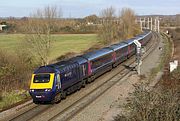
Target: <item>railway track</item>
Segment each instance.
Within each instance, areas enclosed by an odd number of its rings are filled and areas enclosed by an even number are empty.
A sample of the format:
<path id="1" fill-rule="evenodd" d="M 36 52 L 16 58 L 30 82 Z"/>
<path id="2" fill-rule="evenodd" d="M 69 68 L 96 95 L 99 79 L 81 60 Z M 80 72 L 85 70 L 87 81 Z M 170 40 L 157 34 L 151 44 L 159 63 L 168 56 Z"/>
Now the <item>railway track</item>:
<path id="1" fill-rule="evenodd" d="M 129 70 L 124 67 L 120 67 L 113 69 L 113 71 L 107 73 L 106 76 L 110 73 L 112 73 L 115 71 L 117 72 L 113 74 L 111 74 L 111 77 L 109 77 L 102 81 L 96 81 L 90 84 L 85 88 L 86 90 L 81 91 L 79 91 L 83 93 L 83 96 L 81 96 L 77 97 L 78 93 L 77 95 L 76 93 L 68 97 L 66 97 L 70 99 L 63 100 L 60 104 L 52 105 L 38 105 L 32 104 L 33 106 L 29 110 L 22 113 L 12 118 L 11 118 L 7 120 L 15 121 L 34 120 L 61 120 L 63 121 L 71 119 L 75 115 L 85 108 L 95 100 L 99 97 L 110 88 L 118 82 L 124 77 L 128 75 L 131 71 L 131 69 Z M 153 33 L 153 38 L 151 42 L 149 43 L 148 44 L 147 53 L 143 56 L 143 60 L 144 59 L 157 47 L 159 35 L 155 33 Z M 131 58 L 126 65 L 130 66 L 128 67 L 134 66 L 134 62 L 135 60 Z M 71 102 L 68 100 L 74 100 L 70 103 L 68 104 L 65 102 Z M 99 77 L 100 79 L 98 80 L 100 80 L 104 77 Z M 51 112 L 55 110 L 57 111 L 55 112 Z M 49 115 L 46 115 L 48 111 Z M 90 88 L 93 86 L 94 86 L 92 89 Z M 76 99 L 72 99 L 75 97 L 76 97 Z M 122 63 L 121 65 L 124 64 L 126 63 Z M 58 109 L 56 108 L 61 107 Z M 88 90 L 90 91 L 85 91 Z"/>
<path id="2" fill-rule="evenodd" d="M 77 101 L 61 112 L 54 116 L 50 119 L 48 120 L 53 121 L 66 121 L 71 119 L 82 110 L 92 103 L 95 100 L 103 94 L 110 88 L 117 83 L 117 82 L 121 81 L 121 84 L 122 83 L 126 80 L 122 81 L 121 80 L 131 72 L 131 68 L 130 70 L 128 70 L 125 68 L 123 68 L 120 72 L 116 74 L 108 80 L 103 83 L 98 87 L 90 92 L 85 96 Z M 143 58 L 143 60 L 154 50 L 150 48 L 153 47 L 153 45 L 151 45 L 148 49 L 149 53 L 146 54 Z M 155 39 L 153 40 L 157 40 L 159 37 L 154 33 L 153 35 Z M 133 65 L 135 61 L 132 61 L 130 64 L 131 67 Z M 154 46 L 156 48 L 157 46 L 158 45 L 155 41 L 155 44 L 156 46 Z"/>
<path id="3" fill-rule="evenodd" d="M 25 112 L 21 114 L 16 117 L 15 117 L 9 121 L 20 121 L 29 120 L 33 117 L 37 115 L 38 113 L 48 110 L 49 107 L 50 109 L 51 105 L 37 105 L 35 106 L 26 112 Z"/>

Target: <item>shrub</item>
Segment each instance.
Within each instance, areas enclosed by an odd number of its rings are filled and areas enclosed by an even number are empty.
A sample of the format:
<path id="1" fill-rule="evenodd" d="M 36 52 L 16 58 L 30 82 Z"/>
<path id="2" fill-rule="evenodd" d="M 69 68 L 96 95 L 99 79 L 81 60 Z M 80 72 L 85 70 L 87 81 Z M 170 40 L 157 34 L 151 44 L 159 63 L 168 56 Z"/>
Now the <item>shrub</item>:
<path id="1" fill-rule="evenodd" d="M 130 96 L 127 100 L 127 104 L 125 104 L 124 108 L 125 112 L 124 114 L 120 114 L 116 117 L 113 119 L 116 121 L 179 121 L 180 117 L 180 95 L 179 91 L 180 87 L 180 81 L 179 83 L 180 77 L 180 68 L 178 68 L 178 69 L 168 76 L 169 78 L 165 80 L 161 81 L 161 82 L 157 88 L 151 91 L 149 91 L 147 87 L 149 85 L 140 83 L 142 84 L 135 85 L 135 90 L 134 92 L 130 94 Z"/>
<path id="2" fill-rule="evenodd" d="M 0 51 L 0 88 L 2 92 L 6 92 L 11 91 L 15 89 L 22 89 L 27 88 L 29 83 L 28 81 L 30 76 L 32 72 L 33 66 L 31 59 L 31 58 L 27 59 L 26 60 L 24 55 L 24 59 L 22 55 L 13 55 L 5 52 L 1 50 Z M 28 56 L 27 53 L 26 56 Z"/>

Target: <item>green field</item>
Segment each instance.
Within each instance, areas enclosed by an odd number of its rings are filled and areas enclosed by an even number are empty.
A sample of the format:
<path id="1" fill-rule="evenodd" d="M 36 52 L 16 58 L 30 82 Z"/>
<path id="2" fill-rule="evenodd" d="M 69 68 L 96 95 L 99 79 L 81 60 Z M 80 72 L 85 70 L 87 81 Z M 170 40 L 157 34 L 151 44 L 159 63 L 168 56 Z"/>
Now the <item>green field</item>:
<path id="1" fill-rule="evenodd" d="M 82 52 L 82 51 L 87 49 L 97 42 L 97 39 L 95 34 L 66 34 L 60 35 L 56 34 L 58 35 L 53 35 L 54 41 L 52 45 L 52 49 L 50 55 L 50 60 L 52 60 L 68 52 L 73 52 L 78 53 Z M 20 45 L 20 44 L 24 38 L 24 35 L 22 34 L 1 34 L 0 37 L 0 47 L 1 49 L 11 53 L 17 52 L 14 50 L 18 50 Z"/>

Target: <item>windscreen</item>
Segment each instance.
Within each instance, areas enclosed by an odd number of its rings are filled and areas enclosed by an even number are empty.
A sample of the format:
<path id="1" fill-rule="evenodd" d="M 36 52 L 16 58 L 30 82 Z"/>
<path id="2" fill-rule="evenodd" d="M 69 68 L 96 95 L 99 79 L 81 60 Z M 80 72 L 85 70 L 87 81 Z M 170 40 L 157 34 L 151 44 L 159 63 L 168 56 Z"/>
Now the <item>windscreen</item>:
<path id="1" fill-rule="evenodd" d="M 48 83 L 50 80 L 50 74 L 37 74 L 39 75 L 35 75 L 34 78 L 33 83 Z"/>

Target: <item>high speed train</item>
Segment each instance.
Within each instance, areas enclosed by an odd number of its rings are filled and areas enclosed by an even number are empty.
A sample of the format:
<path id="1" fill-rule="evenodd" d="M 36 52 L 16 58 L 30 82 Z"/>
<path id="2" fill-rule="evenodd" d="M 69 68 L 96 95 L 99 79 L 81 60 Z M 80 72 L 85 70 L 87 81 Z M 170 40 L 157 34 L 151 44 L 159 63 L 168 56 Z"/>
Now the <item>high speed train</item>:
<path id="1" fill-rule="evenodd" d="M 76 91 L 81 89 L 81 87 L 85 87 L 85 85 L 93 81 L 99 76 L 110 70 L 115 67 L 122 62 L 126 60 L 136 53 L 136 46 L 133 41 L 136 39 L 140 42 L 142 46 L 145 46 L 150 40 L 152 36 L 152 32 L 150 31 L 143 31 L 145 32 L 132 38 L 124 41 L 120 43 L 114 44 L 104 48 L 90 52 L 87 53 L 82 55 L 71 58 L 65 61 L 61 61 L 56 63 L 44 66 L 42 66 L 36 69 L 32 75 L 31 83 L 29 92 L 32 98 L 34 103 L 49 102 L 53 103 L 58 102 L 62 99 L 67 97 L 65 96 L 68 95 Z"/>

